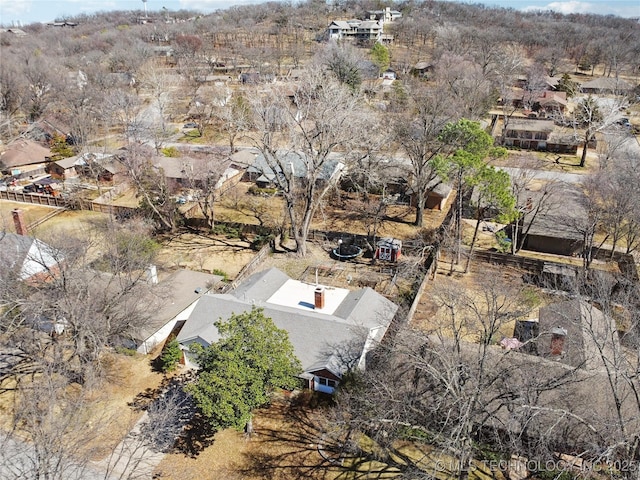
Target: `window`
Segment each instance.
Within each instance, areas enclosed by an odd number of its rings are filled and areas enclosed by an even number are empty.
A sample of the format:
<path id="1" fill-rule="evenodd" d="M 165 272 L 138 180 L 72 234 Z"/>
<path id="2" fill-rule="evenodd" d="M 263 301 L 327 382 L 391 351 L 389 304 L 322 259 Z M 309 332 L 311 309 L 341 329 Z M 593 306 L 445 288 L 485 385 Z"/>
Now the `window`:
<path id="1" fill-rule="evenodd" d="M 337 381 L 321 377 L 317 377 L 317 381 L 319 385 L 326 386 L 333 388 L 336 388 L 338 383 Z"/>

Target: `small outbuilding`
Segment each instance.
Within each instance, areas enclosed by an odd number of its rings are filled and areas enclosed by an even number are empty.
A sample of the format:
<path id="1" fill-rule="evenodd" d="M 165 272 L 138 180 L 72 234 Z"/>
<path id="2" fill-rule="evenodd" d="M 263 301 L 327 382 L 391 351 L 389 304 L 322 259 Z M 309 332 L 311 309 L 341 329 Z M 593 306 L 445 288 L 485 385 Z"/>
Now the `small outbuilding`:
<path id="1" fill-rule="evenodd" d="M 383 238 L 376 243 L 376 249 L 374 257 L 375 259 L 393 262 L 397 262 L 401 255 L 402 244 L 401 240 L 393 238 Z"/>

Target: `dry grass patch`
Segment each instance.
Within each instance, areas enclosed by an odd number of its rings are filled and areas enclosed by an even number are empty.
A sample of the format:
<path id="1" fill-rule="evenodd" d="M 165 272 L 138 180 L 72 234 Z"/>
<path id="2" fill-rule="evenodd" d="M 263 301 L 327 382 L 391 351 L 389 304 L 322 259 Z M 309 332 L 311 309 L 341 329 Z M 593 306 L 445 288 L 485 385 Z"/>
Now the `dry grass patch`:
<path id="1" fill-rule="evenodd" d="M 452 322 L 449 309 L 445 303 L 461 309 L 464 304 L 474 303 L 484 309 L 487 295 L 498 294 L 504 296 L 508 305 L 506 310 L 521 311 L 520 319 L 537 317 L 538 308 L 551 300 L 534 286 L 524 285 L 522 277 L 523 271 L 510 267 L 490 264 L 476 260 L 472 262 L 469 274 L 455 273 L 450 276 L 448 259 L 444 256 L 441 261 L 434 281 L 429 282 L 423 293 L 412 323 L 414 327 L 429 333 L 437 332 L 447 337 L 453 337 Z M 466 321 L 462 322 L 462 313 L 457 319 L 460 330 L 459 335 L 464 341 L 479 342 L 482 330 L 482 326 L 472 314 Z M 498 341 L 503 337 L 513 337 L 516 318 L 501 324 L 494 340 Z"/>
<path id="2" fill-rule="evenodd" d="M 101 360 L 105 372 L 106 378 L 99 388 L 92 392 L 95 402 L 92 407 L 97 430 L 93 447 L 96 451 L 96 460 L 105 457 L 113 450 L 143 414 L 142 410 L 135 406 L 155 396 L 165 377 L 152 369 L 151 362 L 152 356 L 135 355 L 131 356 L 112 353 L 106 353 Z"/>
<path id="3" fill-rule="evenodd" d="M 100 360 L 105 377 L 92 387 L 85 387 L 81 393 L 79 385 L 74 384 L 67 386 L 70 394 L 82 394 L 81 418 L 76 418 L 78 426 L 83 425 L 82 435 L 84 452 L 90 455 L 94 461 L 108 456 L 141 416 L 143 412 L 134 406 L 155 396 L 164 379 L 163 375 L 153 372 L 150 363 L 150 356 L 128 356 L 112 353 L 105 353 Z M 15 391 L 6 391 L 0 397 L 0 428 L 10 429 L 16 406 Z M 5 382 L 2 387 L 10 387 L 9 383 Z"/>
<path id="4" fill-rule="evenodd" d="M 34 229 L 33 234 L 44 239 L 55 237 L 64 237 L 75 236 L 79 238 L 84 238 L 90 236 L 89 232 L 95 229 L 96 225 L 109 219 L 108 214 L 91 211 L 79 210 L 65 211 L 49 219 Z"/>
<path id="5" fill-rule="evenodd" d="M 311 228 L 317 230 L 341 232 L 364 235 L 373 233 L 373 225 L 376 220 L 375 211 L 379 197 L 372 195 L 369 203 L 363 202 L 358 195 L 344 192 L 326 198 L 316 211 Z M 216 218 L 222 221 L 255 224 L 259 223 L 255 212 L 259 211 L 259 215 L 265 225 L 280 225 L 285 217 L 283 200 L 280 196 L 260 197 L 247 193 L 253 184 L 246 182 L 241 182 L 228 192 L 224 196 L 216 205 Z M 420 229 L 413 224 L 415 217 L 415 209 L 406 205 L 389 205 L 378 219 L 377 237 L 389 236 L 402 239 L 408 239 L 414 237 Z M 434 229 L 440 226 L 451 203 L 455 198 L 455 190 L 442 211 L 425 209 L 423 229 Z"/>
<path id="6" fill-rule="evenodd" d="M 27 203 L 16 202 L 0 199 L 0 231 L 5 230 L 11 232 L 15 232 L 14 224 L 12 214 L 12 210 L 17 209 L 21 209 L 26 223 L 30 224 L 38 220 L 55 211 L 55 207 L 50 207 Z"/>
<path id="7" fill-rule="evenodd" d="M 318 443 L 322 436 L 322 411 L 299 405 L 282 398 L 275 400 L 270 407 L 257 410 L 254 416 L 254 435 L 249 439 L 242 434 L 233 430 L 226 430 L 216 433 L 211 442 L 195 454 L 173 453 L 166 455 L 155 471 L 156 478 L 180 478 L 184 480 L 199 480 L 205 478 L 223 478 L 227 480 L 260 480 L 329 479 L 338 478 L 337 472 L 329 461 L 325 460 L 318 452 Z"/>
<path id="8" fill-rule="evenodd" d="M 180 233 L 172 236 L 167 236 L 160 241 L 162 246 L 157 257 L 158 263 L 169 268 L 174 268 L 178 267 L 207 272 L 220 271 L 225 273 L 231 278 L 235 278 L 242 268 L 258 253 L 252 249 L 248 241 L 232 238 L 227 238 L 222 235 L 209 235 L 193 233 Z"/>

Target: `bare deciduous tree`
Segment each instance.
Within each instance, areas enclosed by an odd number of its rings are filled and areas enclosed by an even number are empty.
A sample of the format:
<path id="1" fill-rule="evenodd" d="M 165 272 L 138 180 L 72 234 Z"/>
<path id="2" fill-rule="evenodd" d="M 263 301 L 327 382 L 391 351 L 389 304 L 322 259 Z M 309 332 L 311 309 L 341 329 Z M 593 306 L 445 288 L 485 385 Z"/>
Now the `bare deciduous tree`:
<path id="1" fill-rule="evenodd" d="M 400 146 L 411 162 L 411 175 L 408 179 L 409 185 L 416 198 L 416 211 L 415 226 L 423 226 L 424 210 L 429 192 L 439 184 L 438 176 L 439 170 L 437 156 L 442 148 L 442 144 L 438 139 L 438 135 L 445 124 L 455 118 L 446 95 L 442 91 L 425 89 L 416 85 L 410 91 L 410 104 L 406 111 L 406 115 L 398 116 L 394 124 L 397 141 Z"/>
<path id="2" fill-rule="evenodd" d="M 359 96 L 336 82 L 320 68 L 309 67 L 306 71 L 306 77 L 298 86 L 292 103 L 280 91 L 273 89 L 266 95 L 257 95 L 252 101 L 256 134 L 252 140 L 263 156 L 266 166 L 264 173 L 271 178 L 283 196 L 298 254 L 305 256 L 307 237 L 315 211 L 325 195 L 334 186 L 342 168 L 339 162 L 332 161 L 332 157 L 341 152 L 342 162 L 347 162 L 349 152 L 355 151 L 366 138 L 365 132 L 367 123 L 372 117 L 365 109 Z"/>

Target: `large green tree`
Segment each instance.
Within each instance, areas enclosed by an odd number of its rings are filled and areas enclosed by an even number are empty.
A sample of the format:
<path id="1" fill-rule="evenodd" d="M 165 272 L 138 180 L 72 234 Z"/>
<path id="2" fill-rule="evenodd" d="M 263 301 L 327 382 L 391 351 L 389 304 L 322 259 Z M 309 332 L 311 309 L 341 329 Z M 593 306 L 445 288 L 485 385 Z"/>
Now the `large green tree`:
<path id="1" fill-rule="evenodd" d="M 386 47 L 380 43 L 375 43 L 370 52 L 371 58 L 373 62 L 378 68 L 380 73 L 384 72 L 390 65 L 390 53 L 387 47 Z"/>
<path id="2" fill-rule="evenodd" d="M 294 376 L 301 372 L 301 365 L 289 340 L 287 331 L 276 328 L 271 318 L 265 316 L 262 308 L 254 308 L 250 311 L 233 315 L 227 320 L 218 320 L 215 324 L 221 337 L 219 341 L 205 348 L 196 345 L 192 347 L 201 369 L 195 383 L 191 384 L 188 388 L 201 412 L 207 417 L 214 428 L 219 429 L 231 427 L 241 430 L 250 422 L 252 410 L 269 402 L 269 392 L 274 388 L 293 389 L 299 384 Z"/>
<path id="3" fill-rule="evenodd" d="M 488 159 L 501 157 L 506 155 L 506 150 L 501 147 L 494 147 L 492 138 L 482 127 L 479 123 L 465 119 L 452 123 L 448 123 L 439 134 L 438 139 L 445 146 L 440 154 L 445 160 L 440 169 L 445 169 L 442 174 L 450 182 L 455 186 L 456 192 L 455 225 L 456 250 L 455 263 L 459 263 L 462 239 L 462 224 L 463 200 L 470 192 L 472 188 L 477 187 L 479 195 L 476 216 L 478 220 L 483 217 L 487 207 L 491 206 L 498 209 L 500 213 L 510 217 L 515 206 L 515 201 L 509 190 L 510 183 L 508 175 L 496 171 L 487 164 Z M 470 267 L 468 262 L 465 271 Z M 475 244 L 476 232 L 473 240 Z M 454 264 L 452 260 L 452 270 Z"/>

